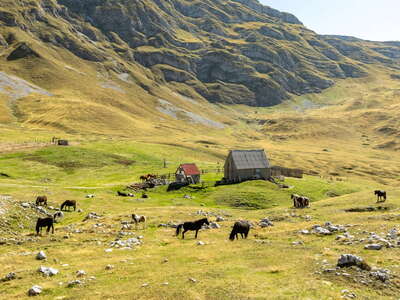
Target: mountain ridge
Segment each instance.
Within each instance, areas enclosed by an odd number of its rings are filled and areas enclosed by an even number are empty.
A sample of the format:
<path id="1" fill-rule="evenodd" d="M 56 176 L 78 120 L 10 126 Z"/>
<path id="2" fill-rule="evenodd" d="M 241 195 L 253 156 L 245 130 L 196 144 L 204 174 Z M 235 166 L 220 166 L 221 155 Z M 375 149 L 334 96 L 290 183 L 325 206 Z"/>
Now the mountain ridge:
<path id="1" fill-rule="evenodd" d="M 296 95 L 318 93 L 334 85 L 337 80 L 349 78 L 362 78 L 368 76 L 370 66 L 379 66 L 395 74 L 400 68 L 400 46 L 396 43 L 372 42 L 338 36 L 327 36 L 319 35 L 308 29 L 293 15 L 277 11 L 254 0 L 210 1 L 197 1 L 175 0 L 162 1 L 90 0 L 83 1 L 71 0 L 15 1 L 5 0 L 0 12 L 0 21 L 3 25 L 0 34 L 1 55 L 0 62 L 5 69 L 61 97 L 78 93 L 82 99 L 89 99 L 91 104 L 96 106 L 109 100 L 93 100 L 94 98 L 115 97 L 116 92 L 121 100 L 119 104 L 105 103 L 111 111 L 123 106 L 127 113 L 139 113 L 138 107 L 147 107 L 145 112 L 139 111 L 146 118 L 153 113 L 149 109 L 158 103 L 157 99 L 167 97 L 159 91 L 161 86 L 169 90 L 169 97 L 176 92 L 188 97 L 217 104 L 244 104 L 257 107 L 278 105 Z M 89 90 L 87 86 L 81 87 L 81 82 L 91 82 L 104 90 Z M 119 86 L 129 83 L 129 93 Z M 41 68 L 48 71 L 48 75 L 38 72 Z M 77 79 L 77 76 L 92 78 Z M 139 96 L 132 97 L 132 92 Z"/>

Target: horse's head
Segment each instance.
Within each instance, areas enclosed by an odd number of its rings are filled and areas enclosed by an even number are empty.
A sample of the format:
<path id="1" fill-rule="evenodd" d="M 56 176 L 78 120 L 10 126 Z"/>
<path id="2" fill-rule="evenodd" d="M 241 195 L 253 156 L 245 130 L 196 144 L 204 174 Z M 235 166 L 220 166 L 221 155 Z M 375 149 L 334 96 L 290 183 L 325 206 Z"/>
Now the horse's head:
<path id="1" fill-rule="evenodd" d="M 210 224 L 207 218 L 204 218 L 206 219 L 202 219 L 204 220 L 204 224 L 209 225 L 210 225 Z"/>

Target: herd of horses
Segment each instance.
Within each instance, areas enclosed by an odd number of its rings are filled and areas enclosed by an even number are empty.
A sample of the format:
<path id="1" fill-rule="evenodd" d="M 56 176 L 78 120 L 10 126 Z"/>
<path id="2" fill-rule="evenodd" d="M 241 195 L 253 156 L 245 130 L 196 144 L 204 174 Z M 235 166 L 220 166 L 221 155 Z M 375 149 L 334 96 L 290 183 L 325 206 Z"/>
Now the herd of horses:
<path id="1" fill-rule="evenodd" d="M 140 176 L 140 180 L 146 182 L 146 181 L 150 181 L 156 179 L 157 179 L 157 175 L 153 174 L 146 174 L 148 175 L 144 175 Z"/>
<path id="2" fill-rule="evenodd" d="M 49 216 L 44 218 L 38 218 L 36 225 L 36 232 L 39 236 L 43 227 L 47 227 L 46 233 L 50 233 L 50 229 L 54 234 L 54 223 L 56 219 L 62 216 L 62 211 L 68 207 L 68 212 L 72 207 L 75 212 L 77 204 L 75 200 L 65 200 L 60 207 L 60 211 L 56 212 L 53 216 Z M 197 239 L 199 230 L 205 225 L 211 225 L 206 217 L 196 221 L 190 221 L 177 225 L 176 230 L 176 236 L 179 236 L 182 231 L 182 239 L 185 239 L 185 233 L 189 231 L 195 231 L 195 238 Z M 234 223 L 229 238 L 232 241 L 238 238 L 239 233 L 242 238 L 247 238 L 251 227 L 251 222 L 242 220 Z M 308 197 L 292 194 L 291 196 L 294 208 L 306 208 L 310 206 L 310 201 Z M 143 223 L 143 229 L 145 229 L 147 218 L 143 215 L 131 214 L 132 220 L 137 228 L 140 223 Z M 386 191 L 380 190 L 375 190 L 373 195 L 377 196 L 377 203 L 381 203 L 387 201 L 387 195 Z M 38 196 L 36 199 L 36 205 L 43 205 L 47 206 L 47 196 Z"/>
<path id="3" fill-rule="evenodd" d="M 293 199 L 294 207 L 297 208 L 306 208 L 310 206 L 310 201 L 308 197 L 302 196 L 296 194 L 292 194 L 291 197 L 292 201 Z"/>

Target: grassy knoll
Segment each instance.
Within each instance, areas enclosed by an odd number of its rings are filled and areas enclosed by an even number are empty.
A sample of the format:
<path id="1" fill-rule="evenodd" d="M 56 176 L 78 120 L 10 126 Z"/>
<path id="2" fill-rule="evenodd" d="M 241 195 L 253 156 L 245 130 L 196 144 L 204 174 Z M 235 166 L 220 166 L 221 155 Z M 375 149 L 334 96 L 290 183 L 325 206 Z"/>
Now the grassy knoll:
<path id="1" fill-rule="evenodd" d="M 157 224 L 171 220 L 176 222 L 196 218 L 193 214 L 200 206 L 164 206 L 154 207 L 145 203 L 136 203 L 103 194 L 93 199 L 80 200 L 81 205 L 86 211 L 95 210 L 104 215 L 103 219 L 82 222 L 85 213 L 67 213 L 64 221 L 58 225 L 54 236 L 40 238 L 38 242 L 14 246 L 1 246 L 0 259 L 4 273 L 17 270 L 21 279 L 2 284 L 0 297 L 23 297 L 26 291 L 33 283 L 42 285 L 45 289 L 40 299 L 53 299 L 59 297 L 70 299 L 88 299 L 109 298 L 172 299 L 178 297 L 184 299 L 286 299 L 292 298 L 309 299 L 339 299 L 343 288 L 350 289 L 360 297 L 370 297 L 393 298 L 398 291 L 389 288 L 377 290 L 344 280 L 337 276 L 316 274 L 321 268 L 322 261 L 326 260 L 333 265 L 340 254 L 349 252 L 361 255 L 372 265 L 389 268 L 395 272 L 399 271 L 394 262 L 398 254 L 398 249 L 386 249 L 379 253 L 364 251 L 361 245 L 346 246 L 336 242 L 334 237 L 301 236 L 297 231 L 328 220 L 341 224 L 350 223 L 356 225 L 349 232 L 362 235 L 361 230 L 384 232 L 397 225 L 395 220 L 382 223 L 383 217 L 389 215 L 397 215 L 392 211 L 398 208 L 400 203 L 396 200 L 391 201 L 392 212 L 346 213 L 343 208 L 370 205 L 373 201 L 368 191 L 315 202 L 310 210 L 297 211 L 290 209 L 285 205 L 266 210 L 222 209 L 229 216 L 220 229 L 200 232 L 200 239 L 205 242 L 206 246 L 198 246 L 190 233 L 184 241 L 173 236 L 174 229 L 157 228 Z M 144 235 L 144 244 L 135 250 L 115 250 L 110 253 L 104 252 L 110 241 L 115 239 L 120 228 L 120 221 L 129 219 L 129 214 L 132 210 L 150 217 L 147 230 L 132 230 L 139 235 Z M 258 228 L 252 231 L 249 239 L 232 243 L 227 238 L 232 220 L 245 218 L 255 222 L 265 216 L 276 218 L 275 226 L 267 229 Z M 88 281 L 84 287 L 66 288 L 66 282 L 75 278 L 74 274 L 77 269 L 83 269 L 89 274 L 85 277 L 95 276 L 96 280 Z M 52 266 L 60 269 L 61 273 L 50 279 L 44 278 L 35 272 L 40 265 Z M 45 263 L 34 260 L 34 252 L 44 248 L 49 258 Z M 84 233 L 69 233 L 65 225 L 72 224 Z M 293 246 L 293 241 L 303 240 L 305 245 Z M 390 191 L 394 200 L 399 196 L 399 191 Z M 107 263 L 115 266 L 114 270 L 104 270 Z M 301 217 L 307 214 L 313 218 L 310 222 Z M 95 228 L 95 223 L 104 223 L 106 227 Z M 203 210 L 220 211 L 221 209 L 203 207 Z M 64 234 L 70 234 L 70 239 L 63 239 Z M 195 278 L 197 283 L 190 282 L 188 278 Z M 25 230 L 21 235 L 26 235 L 31 230 Z M 27 255 L 20 255 L 24 252 L 33 252 Z"/>

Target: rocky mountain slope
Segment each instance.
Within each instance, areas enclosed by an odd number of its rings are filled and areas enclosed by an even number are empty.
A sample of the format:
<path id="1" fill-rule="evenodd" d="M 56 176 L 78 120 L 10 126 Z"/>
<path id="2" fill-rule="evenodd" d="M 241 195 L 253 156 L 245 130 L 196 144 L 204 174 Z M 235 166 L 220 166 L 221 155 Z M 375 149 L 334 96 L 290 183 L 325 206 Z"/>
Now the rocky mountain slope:
<path id="1" fill-rule="evenodd" d="M 174 97 L 173 92 L 185 97 L 207 100 L 212 103 L 245 104 L 252 106 L 270 106 L 278 104 L 294 95 L 319 92 L 335 84 L 337 79 L 367 77 L 371 65 L 382 66 L 395 76 L 400 68 L 400 45 L 396 43 L 380 43 L 339 36 L 321 36 L 308 29 L 294 16 L 262 5 L 257 0 L 211 0 L 197 1 L 175 0 L 84 0 L 3 0 L 0 10 L 0 65 L 10 75 L 17 75 L 35 85 L 34 89 L 38 89 L 74 106 L 71 98 L 89 99 L 88 111 L 90 106 L 107 105 L 107 109 L 118 110 L 142 115 L 151 114 L 150 107 L 156 105 L 159 98 Z M 26 111 L 32 115 L 45 114 L 30 99 L 18 107 L 12 107 L 16 115 L 24 120 L 30 119 Z M 110 97 L 117 98 L 116 103 L 111 103 Z"/>

